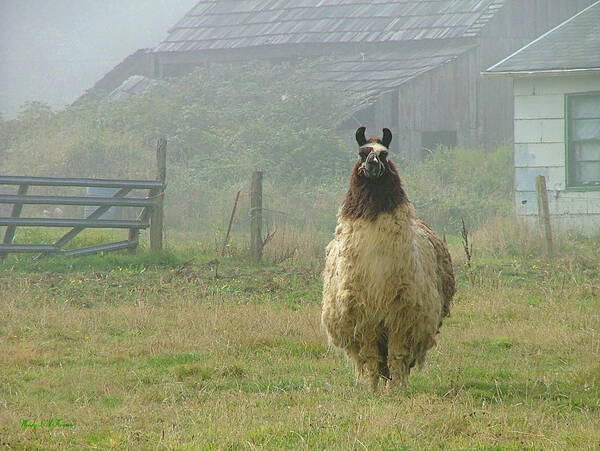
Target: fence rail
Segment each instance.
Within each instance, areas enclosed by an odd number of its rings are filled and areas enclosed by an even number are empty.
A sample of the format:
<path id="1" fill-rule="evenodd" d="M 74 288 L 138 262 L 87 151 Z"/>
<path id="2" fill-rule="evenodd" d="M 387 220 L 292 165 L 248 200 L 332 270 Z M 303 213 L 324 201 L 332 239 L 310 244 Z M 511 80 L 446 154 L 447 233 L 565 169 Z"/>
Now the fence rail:
<path id="1" fill-rule="evenodd" d="M 96 228 L 116 228 L 139 229 L 144 229 L 148 227 L 149 223 L 144 223 L 137 220 L 105 220 L 81 219 L 66 219 L 44 218 L 0 218 L 0 226 L 5 226 L 44 227 L 73 227 Z"/>
<path id="2" fill-rule="evenodd" d="M 11 204 L 18 204 L 57 205 L 84 206 L 94 206 L 137 207 L 152 207 L 156 205 L 156 200 L 143 198 L 122 198 L 91 196 L 93 197 L 77 196 L 32 196 L 14 195 L 0 194 L 0 203 Z"/>
<path id="3" fill-rule="evenodd" d="M 39 253 L 43 255 L 59 253 L 68 256 L 77 256 L 123 249 L 135 249 L 139 243 L 139 231 L 150 227 L 151 249 L 155 250 L 162 249 L 163 199 L 166 182 L 166 140 L 160 139 L 157 146 L 158 180 L 131 180 L 14 176 L 0 176 L 0 185 L 18 185 L 18 194 L 0 194 L 0 204 L 12 204 L 11 217 L 0 217 L 0 227 L 7 227 L 0 245 L 0 259 L 4 259 L 8 253 Z M 90 246 L 78 249 L 64 250 L 63 246 L 86 228 L 129 229 L 129 235 L 127 240 Z M 83 219 L 38 217 L 30 218 L 21 216 L 23 205 L 43 205 L 88 206 L 97 207 Z M 13 244 L 16 227 L 64 227 L 72 229 L 52 244 Z M 111 188 L 119 189 L 111 196 L 68 196 L 26 195 L 31 186 L 46 187 L 62 187 Z M 136 220 L 99 219 L 113 207 L 134 207 L 143 208 Z M 148 190 L 146 198 L 126 197 L 132 190 Z"/>
<path id="4" fill-rule="evenodd" d="M 118 188 L 143 189 L 161 188 L 163 183 L 159 180 L 130 180 L 108 179 L 84 178 L 69 178 L 47 177 L 11 176 L 1 176 L 3 185 L 18 185 L 41 186 L 87 187 Z"/>

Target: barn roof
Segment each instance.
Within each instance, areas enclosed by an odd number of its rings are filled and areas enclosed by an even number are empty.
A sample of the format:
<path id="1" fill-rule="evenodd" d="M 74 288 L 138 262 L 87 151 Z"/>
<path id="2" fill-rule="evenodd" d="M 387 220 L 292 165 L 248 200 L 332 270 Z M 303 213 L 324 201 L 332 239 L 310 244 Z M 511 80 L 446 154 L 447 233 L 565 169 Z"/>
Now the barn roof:
<path id="1" fill-rule="evenodd" d="M 201 0 L 170 30 L 166 39 L 155 48 L 155 52 L 178 52 L 235 49 L 264 46 L 299 44 L 390 42 L 473 37 L 478 35 L 481 30 L 502 6 L 505 0 L 272 0 Z"/>
<path id="2" fill-rule="evenodd" d="M 143 93 L 153 84 L 153 80 L 148 77 L 140 75 L 132 75 L 118 87 L 109 94 L 108 99 L 109 102 L 114 102 L 130 98 Z"/>
<path id="3" fill-rule="evenodd" d="M 489 75 L 539 73 L 549 73 L 571 71 L 600 70 L 600 0 L 588 7 L 532 42 L 485 71 L 484 74 Z"/>
<path id="4" fill-rule="evenodd" d="M 450 40 L 438 43 L 434 46 L 424 42 L 415 44 L 401 51 L 380 51 L 364 53 L 359 53 L 337 59 L 323 66 L 314 78 L 319 81 L 334 84 L 344 91 L 360 94 L 360 100 L 357 104 L 357 110 L 375 101 L 377 95 L 389 91 L 418 76 L 430 70 L 440 66 L 456 58 L 476 46 L 476 44 Z"/>

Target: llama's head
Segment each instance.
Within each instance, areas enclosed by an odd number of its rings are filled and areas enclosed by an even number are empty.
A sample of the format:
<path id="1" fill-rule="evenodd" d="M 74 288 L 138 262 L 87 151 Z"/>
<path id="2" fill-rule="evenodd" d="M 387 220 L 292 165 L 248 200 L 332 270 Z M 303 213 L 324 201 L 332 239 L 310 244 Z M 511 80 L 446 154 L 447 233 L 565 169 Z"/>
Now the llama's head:
<path id="1" fill-rule="evenodd" d="M 370 179 L 378 179 L 383 176 L 386 172 L 392 171 L 392 168 L 387 160 L 389 145 L 392 139 L 392 132 L 387 128 L 383 128 L 383 138 L 370 138 L 368 141 L 365 136 L 366 127 L 359 127 L 356 132 L 356 139 L 359 146 L 359 156 L 360 160 L 357 170 L 358 175 Z"/>
<path id="2" fill-rule="evenodd" d="M 383 138 L 372 138 L 368 140 L 365 137 L 365 127 L 360 127 L 356 133 L 356 139 L 359 146 L 359 158 L 354 167 L 351 174 L 349 188 L 343 205 L 340 214 L 348 218 L 363 218 L 369 220 L 373 220 L 383 213 L 391 213 L 399 206 L 408 201 L 394 164 L 388 158 L 388 148 L 393 136 L 388 128 L 383 129 Z"/>

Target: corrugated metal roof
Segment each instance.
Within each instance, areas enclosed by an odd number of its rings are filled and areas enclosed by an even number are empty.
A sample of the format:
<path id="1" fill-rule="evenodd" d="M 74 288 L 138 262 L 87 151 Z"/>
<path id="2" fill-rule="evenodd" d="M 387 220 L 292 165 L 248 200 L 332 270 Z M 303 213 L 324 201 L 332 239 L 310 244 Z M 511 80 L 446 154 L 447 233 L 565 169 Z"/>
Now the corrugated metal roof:
<path id="1" fill-rule="evenodd" d="M 600 0 L 587 8 L 487 70 L 486 74 L 558 71 L 571 70 L 600 69 Z"/>
<path id="2" fill-rule="evenodd" d="M 169 36 L 154 50 L 158 52 L 174 52 L 242 48 L 266 45 L 279 45 L 299 43 L 326 43 L 401 41 L 412 40 L 458 38 L 475 36 L 503 4 L 504 0 L 267 0 L 200 0 L 169 32 Z"/>
<path id="3" fill-rule="evenodd" d="M 357 109 L 361 109 L 366 105 L 375 102 L 378 95 L 391 90 L 424 73 L 451 61 L 466 52 L 476 47 L 473 43 L 458 43 L 454 41 L 445 41 L 432 45 L 415 43 L 403 51 L 362 53 L 351 56 L 340 58 L 323 66 L 320 72 L 313 76 L 315 80 L 325 84 L 330 83 L 345 91 L 351 92 L 360 99 Z"/>

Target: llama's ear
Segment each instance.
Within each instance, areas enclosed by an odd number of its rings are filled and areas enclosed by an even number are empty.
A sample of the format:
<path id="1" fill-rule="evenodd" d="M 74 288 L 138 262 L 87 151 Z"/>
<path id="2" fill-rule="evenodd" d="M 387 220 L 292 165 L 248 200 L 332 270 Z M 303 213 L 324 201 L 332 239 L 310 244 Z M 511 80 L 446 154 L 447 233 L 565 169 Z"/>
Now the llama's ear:
<path id="1" fill-rule="evenodd" d="M 387 148 L 389 148 L 389 146 L 392 140 L 392 135 L 391 131 L 387 128 L 384 128 L 383 131 L 383 137 L 381 143 Z"/>
<path id="2" fill-rule="evenodd" d="M 361 147 L 367 143 L 367 138 L 366 140 L 365 133 L 366 127 L 362 126 L 357 129 L 356 134 L 356 140 L 360 148 Z"/>

